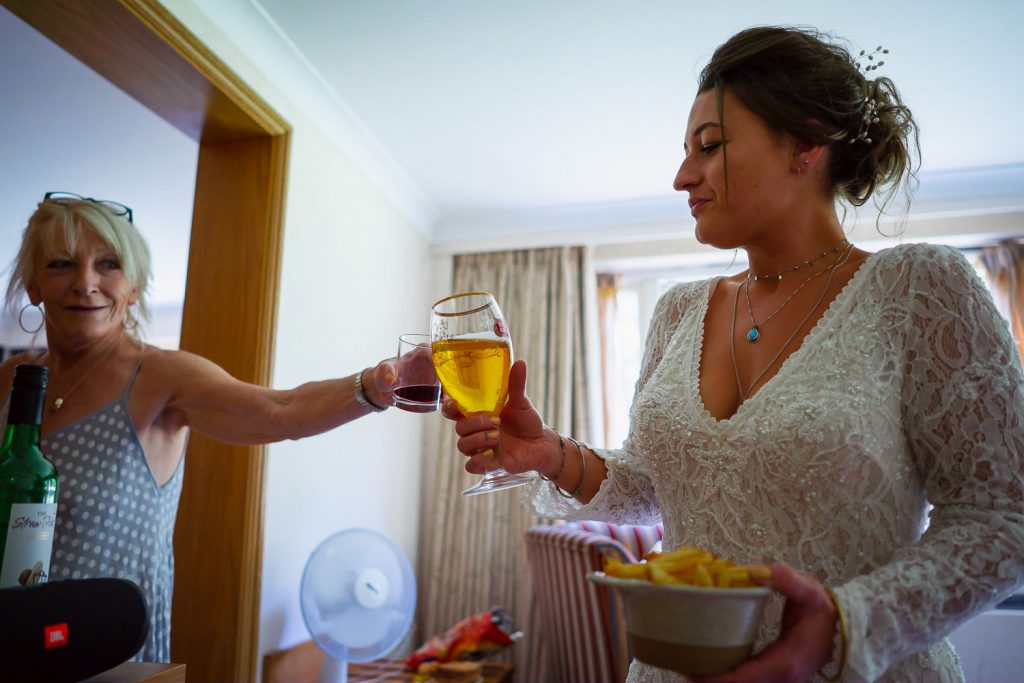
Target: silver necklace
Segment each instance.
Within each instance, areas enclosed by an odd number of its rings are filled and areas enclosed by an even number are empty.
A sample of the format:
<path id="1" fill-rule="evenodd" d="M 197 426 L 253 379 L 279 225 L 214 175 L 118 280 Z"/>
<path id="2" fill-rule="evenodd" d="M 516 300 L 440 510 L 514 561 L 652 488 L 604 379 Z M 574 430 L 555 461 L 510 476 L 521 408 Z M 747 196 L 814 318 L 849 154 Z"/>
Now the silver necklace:
<path id="1" fill-rule="evenodd" d="M 757 375 L 749 385 L 749 389 L 753 389 L 764 375 L 774 364 L 821 304 L 825 297 L 837 269 L 847 261 L 852 250 L 852 245 L 848 245 L 838 259 L 829 269 L 829 274 L 824 286 L 815 303 L 768 363 Z M 730 339 L 730 352 L 738 391 L 741 398 L 741 402 L 746 400 L 749 395 L 749 390 L 744 390 L 736 359 L 735 346 L 735 338 L 736 324 L 739 296 L 739 287 L 737 289 L 734 301 Z"/>
<path id="2" fill-rule="evenodd" d="M 796 266 L 779 271 L 775 273 L 756 275 L 752 274 L 747 276 L 755 281 L 763 279 L 774 279 L 781 280 L 784 274 L 796 271 L 806 266 L 811 266 L 820 259 L 831 253 L 837 253 L 850 243 L 844 238 L 840 243 L 833 247 L 824 251 L 812 258 L 803 261 Z"/>
<path id="3" fill-rule="evenodd" d="M 746 340 L 750 343 L 756 343 L 761 337 L 761 327 L 766 324 L 773 318 L 808 284 L 814 279 L 836 267 L 836 263 L 842 258 L 843 254 L 839 254 L 834 262 L 825 268 L 810 275 L 768 316 L 759 323 L 756 321 L 749 294 L 751 282 L 756 279 L 748 274 L 740 286 L 744 291 L 751 326 L 746 336 Z"/>

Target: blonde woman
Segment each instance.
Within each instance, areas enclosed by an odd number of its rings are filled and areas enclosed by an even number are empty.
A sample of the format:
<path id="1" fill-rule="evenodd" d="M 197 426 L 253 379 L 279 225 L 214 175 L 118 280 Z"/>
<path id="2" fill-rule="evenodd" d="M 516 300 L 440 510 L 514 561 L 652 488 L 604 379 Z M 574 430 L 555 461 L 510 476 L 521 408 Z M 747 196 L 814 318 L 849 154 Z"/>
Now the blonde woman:
<path id="1" fill-rule="evenodd" d="M 30 217 L 7 291 L 8 306 L 28 296 L 29 304 L 16 313 L 23 325 L 31 325 L 33 307 L 39 308 L 48 346 L 44 352 L 27 352 L 0 364 L 0 393 L 8 395 L 16 365 L 27 362 L 49 367 L 49 382 L 42 426 L 42 451 L 54 462 L 60 474 L 57 529 L 50 570 L 51 580 L 109 576 L 133 580 L 142 590 L 150 609 L 150 632 L 137 660 L 168 662 L 173 571 L 172 537 L 183 476 L 185 447 L 191 429 L 231 444 L 260 444 L 318 434 L 391 405 L 396 368 L 390 359 L 346 378 L 307 383 L 290 390 L 276 390 L 239 381 L 211 361 L 189 352 L 162 350 L 145 344 L 133 333 L 146 311 L 145 294 L 150 277 L 148 248 L 133 223 L 131 209 L 118 203 L 50 192 Z"/>

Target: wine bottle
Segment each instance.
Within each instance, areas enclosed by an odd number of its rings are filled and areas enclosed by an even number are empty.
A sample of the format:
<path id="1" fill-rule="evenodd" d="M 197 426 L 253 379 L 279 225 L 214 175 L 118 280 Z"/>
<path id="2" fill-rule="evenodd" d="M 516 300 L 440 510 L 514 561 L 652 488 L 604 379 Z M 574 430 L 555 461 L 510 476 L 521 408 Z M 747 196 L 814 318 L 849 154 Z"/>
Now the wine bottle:
<path id="1" fill-rule="evenodd" d="M 47 381 L 47 367 L 23 364 L 16 367 L 9 402 L 8 420 L 0 453 L 0 588 L 45 583 L 48 577 L 57 510 L 58 474 L 53 464 L 44 457 L 39 447 L 42 414 Z"/>

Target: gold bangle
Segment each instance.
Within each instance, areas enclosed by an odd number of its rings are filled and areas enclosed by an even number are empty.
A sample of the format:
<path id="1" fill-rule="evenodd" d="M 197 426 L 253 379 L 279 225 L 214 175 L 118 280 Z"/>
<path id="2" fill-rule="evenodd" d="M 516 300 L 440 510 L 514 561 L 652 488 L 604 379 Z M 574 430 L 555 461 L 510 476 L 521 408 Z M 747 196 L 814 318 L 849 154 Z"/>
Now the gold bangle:
<path id="1" fill-rule="evenodd" d="M 552 482 L 560 478 L 564 471 L 566 460 L 565 445 L 563 437 L 556 432 L 556 436 L 558 436 L 561 450 L 561 459 L 559 468 L 555 477 L 548 477 L 538 471 L 538 475 L 545 481 Z"/>
<path id="2" fill-rule="evenodd" d="M 575 497 L 581 494 L 583 489 L 586 478 L 586 459 L 584 449 L 589 447 L 572 437 L 568 437 L 571 442 L 575 445 L 580 454 L 581 462 L 581 475 L 579 483 L 575 489 L 570 494 Z"/>
<path id="3" fill-rule="evenodd" d="M 829 676 L 819 671 L 819 675 L 826 681 L 835 682 L 841 679 L 845 669 L 848 649 L 848 638 L 847 625 L 844 613 L 840 604 L 832 589 L 826 588 L 826 592 L 833 604 L 837 612 L 837 618 L 842 646 L 837 673 L 833 676 Z"/>
<path id="4" fill-rule="evenodd" d="M 561 454 L 561 461 L 558 474 L 553 478 L 548 478 L 538 472 L 542 479 L 551 482 L 556 492 L 561 496 L 565 498 L 571 499 L 574 497 L 564 491 L 557 485 L 556 481 L 563 473 L 566 460 L 565 445 L 565 441 L 563 437 L 556 432 L 559 438 Z"/>

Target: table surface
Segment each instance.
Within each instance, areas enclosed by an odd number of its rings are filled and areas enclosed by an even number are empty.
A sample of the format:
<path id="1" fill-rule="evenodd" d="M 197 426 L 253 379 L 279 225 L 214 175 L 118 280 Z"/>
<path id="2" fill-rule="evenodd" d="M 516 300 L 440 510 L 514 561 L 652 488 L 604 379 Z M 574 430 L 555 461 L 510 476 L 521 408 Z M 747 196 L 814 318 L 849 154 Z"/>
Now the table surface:
<path id="1" fill-rule="evenodd" d="M 401 660 L 393 659 L 386 659 L 365 663 L 350 663 L 348 671 L 351 683 L 375 681 L 382 683 L 403 683 L 416 680 L 413 672 L 405 670 Z M 510 683 L 513 668 L 511 664 L 483 662 L 483 677 L 484 683 Z"/>
<path id="2" fill-rule="evenodd" d="M 186 683 L 186 668 L 185 664 L 141 663 L 134 663 L 128 662 L 79 682 L 82 683 Z"/>
<path id="3" fill-rule="evenodd" d="M 292 647 L 265 655 L 263 662 L 263 683 L 318 683 L 320 672 L 325 654 L 311 641 L 305 641 Z M 399 658 L 384 658 L 373 662 L 363 663 L 349 663 L 348 670 L 350 683 L 377 681 L 381 683 L 407 683 L 415 680 L 414 673 L 404 670 L 404 660 Z M 513 664 L 483 662 L 484 683 L 512 683 Z"/>

